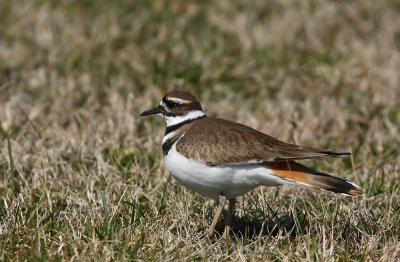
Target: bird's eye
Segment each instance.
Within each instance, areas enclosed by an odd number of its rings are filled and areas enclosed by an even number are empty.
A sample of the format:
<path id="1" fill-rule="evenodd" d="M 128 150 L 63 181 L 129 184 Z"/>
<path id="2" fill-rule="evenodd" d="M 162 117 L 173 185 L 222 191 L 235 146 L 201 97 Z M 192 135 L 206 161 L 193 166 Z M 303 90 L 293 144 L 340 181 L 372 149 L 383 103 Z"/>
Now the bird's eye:
<path id="1" fill-rule="evenodd" d="M 166 101 L 165 102 L 168 108 L 173 109 L 175 106 L 177 104 L 172 101 L 168 100 Z"/>

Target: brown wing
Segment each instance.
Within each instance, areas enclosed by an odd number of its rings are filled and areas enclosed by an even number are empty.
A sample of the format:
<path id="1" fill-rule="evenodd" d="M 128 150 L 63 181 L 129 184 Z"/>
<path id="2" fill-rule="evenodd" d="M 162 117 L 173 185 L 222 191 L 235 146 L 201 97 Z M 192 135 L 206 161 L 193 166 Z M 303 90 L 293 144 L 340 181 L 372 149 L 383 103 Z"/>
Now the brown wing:
<path id="1" fill-rule="evenodd" d="M 305 159 L 328 156 L 346 156 L 350 153 L 338 153 L 302 147 L 284 142 L 241 124 L 217 118 L 208 117 L 194 122 L 177 144 L 177 150 L 187 157 L 205 162 L 209 165 L 230 165 L 250 163 L 271 162 Z"/>

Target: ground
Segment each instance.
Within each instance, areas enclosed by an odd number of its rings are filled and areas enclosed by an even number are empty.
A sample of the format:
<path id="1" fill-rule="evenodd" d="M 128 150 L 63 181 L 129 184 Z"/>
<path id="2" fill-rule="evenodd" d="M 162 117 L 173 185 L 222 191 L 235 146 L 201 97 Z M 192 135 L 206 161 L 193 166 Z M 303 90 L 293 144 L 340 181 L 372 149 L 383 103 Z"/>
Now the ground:
<path id="1" fill-rule="evenodd" d="M 400 129 L 400 6 L 398 1 L 283 1 L 245 0 L 201 1 L 166 1 L 17 0 L 0 2 L 0 260 L 125 260 L 132 259 L 155 260 L 280 260 L 293 261 L 325 260 L 357 261 L 361 260 L 392 261 L 400 259 L 400 162 L 399 151 Z M 311 166 L 357 183 L 366 192 L 362 198 L 349 198 L 304 188 L 259 188 L 239 199 L 235 220 L 235 235 L 229 244 L 204 236 L 217 204 L 185 189 L 173 180 L 164 166 L 160 146 L 165 126 L 159 118 L 139 118 L 140 112 L 157 104 L 165 91 L 182 88 L 197 94 L 208 114 L 240 122 L 289 142 L 327 149 L 352 151 L 352 158 L 303 162 Z"/>

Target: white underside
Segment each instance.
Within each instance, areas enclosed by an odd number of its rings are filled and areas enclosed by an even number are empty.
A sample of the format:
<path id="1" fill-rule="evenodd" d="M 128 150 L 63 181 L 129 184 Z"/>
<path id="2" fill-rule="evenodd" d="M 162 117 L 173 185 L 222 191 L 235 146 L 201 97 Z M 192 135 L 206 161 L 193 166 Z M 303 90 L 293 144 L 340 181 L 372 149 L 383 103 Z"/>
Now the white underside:
<path id="1" fill-rule="evenodd" d="M 202 162 L 188 159 L 176 151 L 176 142 L 171 148 L 168 154 L 164 157 L 166 166 L 169 170 L 174 178 L 186 187 L 206 197 L 218 200 L 220 194 L 228 198 L 232 198 L 244 195 L 249 191 L 261 185 L 266 186 L 276 186 L 294 183 L 280 178 L 272 174 L 271 170 L 264 167 L 258 164 L 251 164 L 227 166 L 207 166 Z"/>

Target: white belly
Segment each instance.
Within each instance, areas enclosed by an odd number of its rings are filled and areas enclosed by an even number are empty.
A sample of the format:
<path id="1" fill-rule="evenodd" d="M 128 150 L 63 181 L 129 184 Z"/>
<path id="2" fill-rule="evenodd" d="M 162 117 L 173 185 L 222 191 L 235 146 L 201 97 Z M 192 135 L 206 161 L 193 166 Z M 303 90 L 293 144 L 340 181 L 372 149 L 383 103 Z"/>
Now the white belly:
<path id="1" fill-rule="evenodd" d="M 271 170 L 257 164 L 234 165 L 228 166 L 207 166 L 202 162 L 188 159 L 176 151 L 176 144 L 174 144 L 164 158 L 166 166 L 171 173 L 173 177 L 186 187 L 206 197 L 218 200 L 220 194 L 230 198 L 238 197 L 245 194 L 249 191 L 260 185 L 269 186 L 275 186 L 292 183 L 286 180 L 280 178 L 272 174 Z"/>

